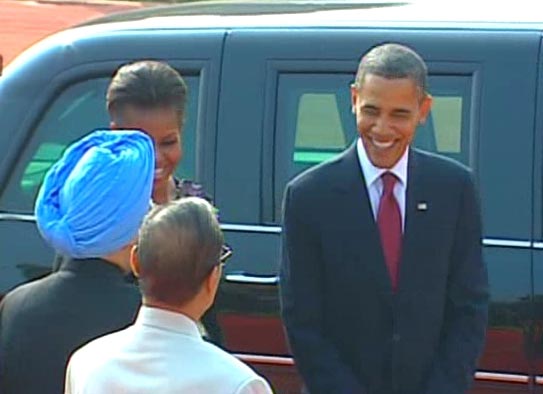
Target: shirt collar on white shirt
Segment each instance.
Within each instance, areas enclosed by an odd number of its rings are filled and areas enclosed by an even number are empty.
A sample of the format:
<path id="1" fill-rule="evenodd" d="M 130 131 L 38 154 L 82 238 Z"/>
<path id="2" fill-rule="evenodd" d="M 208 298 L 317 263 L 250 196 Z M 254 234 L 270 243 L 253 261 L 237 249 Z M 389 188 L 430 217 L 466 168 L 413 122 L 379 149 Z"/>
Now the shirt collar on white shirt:
<path id="1" fill-rule="evenodd" d="M 149 326 L 182 334 L 201 339 L 201 335 L 197 325 L 193 320 L 183 314 L 165 310 L 163 309 L 142 305 L 139 310 L 135 325 L 140 325 Z"/>
<path id="2" fill-rule="evenodd" d="M 400 181 L 405 188 L 407 180 L 408 157 L 409 149 L 408 147 L 398 162 L 390 169 L 379 168 L 374 166 L 369 159 L 366 152 L 361 138 L 358 138 L 357 143 L 357 153 L 360 165 L 365 178 L 366 186 L 368 190 L 375 181 L 381 177 L 384 172 L 392 172 Z"/>

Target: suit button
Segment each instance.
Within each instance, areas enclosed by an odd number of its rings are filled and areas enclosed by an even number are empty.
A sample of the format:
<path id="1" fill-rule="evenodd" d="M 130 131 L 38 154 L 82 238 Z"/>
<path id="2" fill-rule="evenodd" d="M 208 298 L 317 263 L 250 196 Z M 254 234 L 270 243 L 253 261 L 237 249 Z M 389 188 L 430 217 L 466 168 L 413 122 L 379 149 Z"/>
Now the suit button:
<path id="1" fill-rule="evenodd" d="M 396 333 L 394 333 L 392 338 L 393 342 L 399 342 L 400 340 L 400 334 Z"/>

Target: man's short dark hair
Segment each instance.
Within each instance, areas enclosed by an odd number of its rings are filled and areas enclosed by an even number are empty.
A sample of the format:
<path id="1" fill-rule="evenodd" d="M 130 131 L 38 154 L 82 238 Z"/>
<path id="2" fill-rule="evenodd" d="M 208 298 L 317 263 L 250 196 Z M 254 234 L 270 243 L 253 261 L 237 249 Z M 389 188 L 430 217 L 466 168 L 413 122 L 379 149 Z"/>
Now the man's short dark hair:
<path id="1" fill-rule="evenodd" d="M 205 280 L 219 261 L 221 250 L 224 239 L 213 208 L 210 203 L 203 199 L 195 197 L 188 197 L 155 207 L 146 217 L 140 230 L 138 245 L 138 255 L 140 266 L 140 288 L 145 297 L 171 305 L 182 305 L 190 300 L 197 294 Z"/>
<path id="2" fill-rule="evenodd" d="M 423 95 L 427 90 L 427 67 L 423 59 L 413 50 L 406 46 L 394 43 L 386 43 L 374 47 L 365 54 L 360 61 L 355 80 L 355 86 L 361 88 L 364 81 L 364 77 L 368 74 L 376 75 L 385 78 L 392 79 L 407 78 L 413 80 Z"/>
<path id="3" fill-rule="evenodd" d="M 111 119 L 122 124 L 120 117 L 124 108 L 131 106 L 143 109 L 174 108 L 178 114 L 180 121 L 183 119 L 187 95 L 187 87 L 181 75 L 169 65 L 163 62 L 144 60 L 124 65 L 118 69 L 112 79 L 108 88 L 106 97 L 107 107 Z"/>

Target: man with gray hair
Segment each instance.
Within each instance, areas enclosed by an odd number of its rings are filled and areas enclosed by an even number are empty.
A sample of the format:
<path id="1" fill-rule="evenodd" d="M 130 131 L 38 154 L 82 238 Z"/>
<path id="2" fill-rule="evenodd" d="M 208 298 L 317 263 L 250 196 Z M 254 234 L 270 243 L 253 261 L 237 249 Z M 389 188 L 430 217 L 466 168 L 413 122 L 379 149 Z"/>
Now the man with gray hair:
<path id="1" fill-rule="evenodd" d="M 132 270 L 139 280 L 143 303 L 135 323 L 127 329 L 108 335 L 91 342 L 76 352 L 70 360 L 67 371 L 65 394 L 108 393 L 145 394 L 149 393 L 268 394 L 273 392 L 267 382 L 239 360 L 210 343 L 204 341 L 201 337 L 196 323 L 213 303 L 221 277 L 222 267 L 229 254 L 222 246 L 224 240 L 213 207 L 203 199 L 195 197 L 186 197 L 154 208 L 146 217 L 140 231 L 138 244 L 133 249 L 131 259 Z"/>

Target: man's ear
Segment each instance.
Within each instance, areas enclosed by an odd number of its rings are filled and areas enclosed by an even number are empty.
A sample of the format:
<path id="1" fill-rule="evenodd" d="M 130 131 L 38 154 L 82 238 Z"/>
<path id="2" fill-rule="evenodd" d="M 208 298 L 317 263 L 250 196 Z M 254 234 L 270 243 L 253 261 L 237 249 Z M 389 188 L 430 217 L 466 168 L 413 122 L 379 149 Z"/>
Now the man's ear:
<path id="1" fill-rule="evenodd" d="M 431 95 L 427 93 L 422 100 L 420 105 L 419 120 L 419 124 L 423 125 L 426 121 L 426 120 L 430 113 L 433 102 L 433 98 Z"/>
<path id="2" fill-rule="evenodd" d="M 213 295 L 213 297 L 214 297 L 219 285 L 221 277 L 222 272 L 222 270 L 219 264 L 212 269 L 210 273 L 207 277 L 205 281 L 206 292 Z"/>
<path id="3" fill-rule="evenodd" d="M 354 84 L 352 84 L 350 88 L 351 96 L 351 112 L 354 114 L 356 114 L 356 107 L 358 99 L 358 95 L 359 91 L 358 87 Z"/>
<path id="4" fill-rule="evenodd" d="M 132 246 L 130 254 L 130 266 L 134 276 L 139 278 L 140 274 L 140 266 L 138 256 L 138 248 L 137 244 L 133 246 Z"/>

